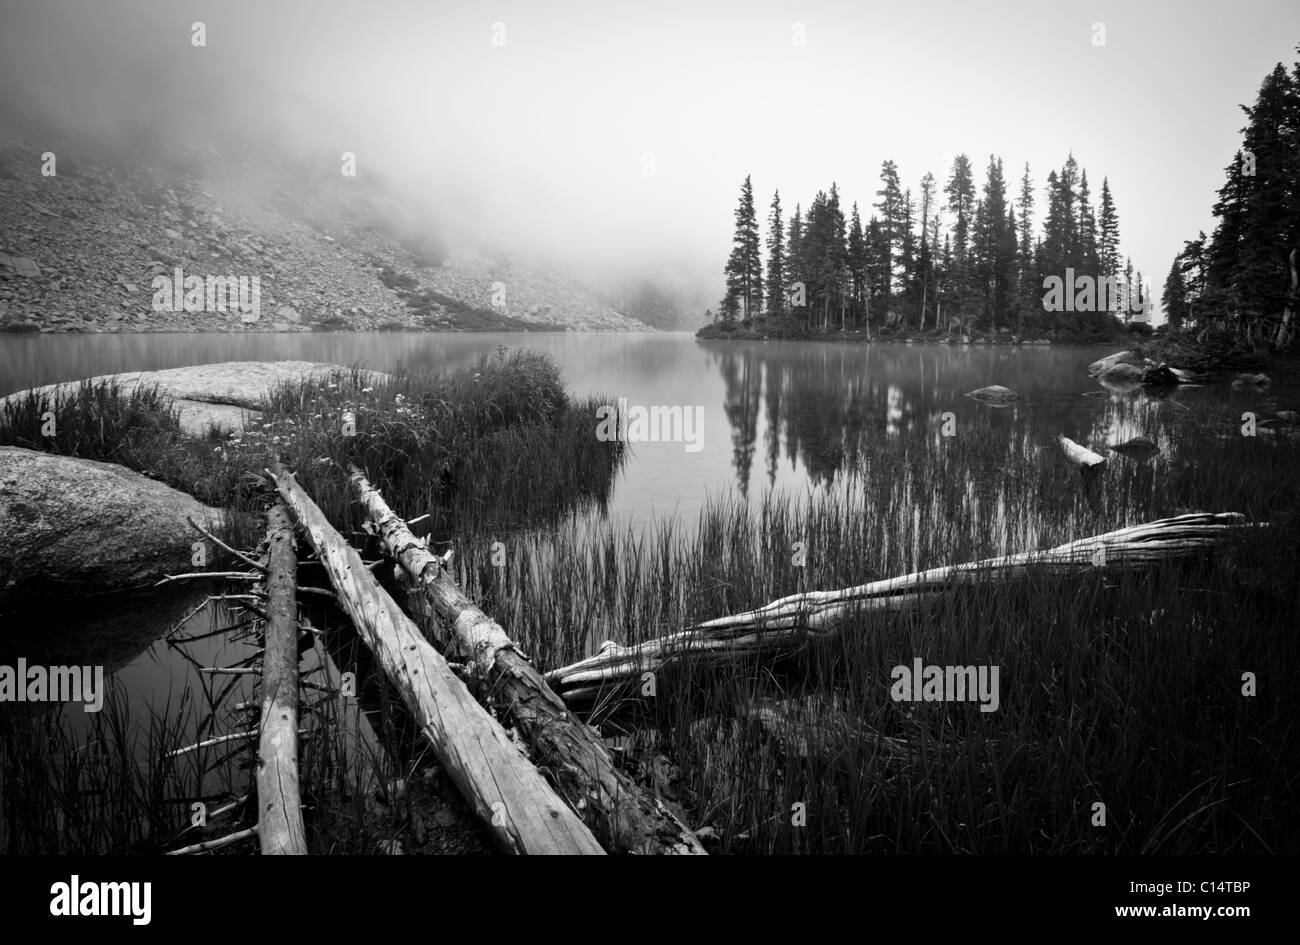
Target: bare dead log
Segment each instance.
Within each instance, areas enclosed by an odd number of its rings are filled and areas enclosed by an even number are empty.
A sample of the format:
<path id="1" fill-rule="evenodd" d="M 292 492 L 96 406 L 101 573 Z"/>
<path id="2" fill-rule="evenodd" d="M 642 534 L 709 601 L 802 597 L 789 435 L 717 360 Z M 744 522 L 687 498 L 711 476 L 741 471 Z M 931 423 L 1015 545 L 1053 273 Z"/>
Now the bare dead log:
<path id="1" fill-rule="evenodd" d="M 1098 567 L 1115 569 L 1147 566 L 1203 552 L 1245 526 L 1241 513 L 1197 513 L 1159 520 L 1063 544 L 1055 548 L 937 568 L 840 590 L 811 592 L 786 597 L 749 612 L 713 619 L 668 636 L 629 647 L 607 644 L 599 653 L 572 665 L 548 672 L 544 679 L 569 702 L 579 701 L 604 688 L 639 681 L 644 673 L 656 672 L 670 660 L 689 660 L 694 663 L 727 662 L 755 655 L 787 652 L 811 640 L 835 635 L 848 617 L 872 611 L 902 612 L 958 586 L 1003 581 L 1030 574 L 1067 575 Z"/>
<path id="2" fill-rule="evenodd" d="M 386 554 L 399 563 L 437 615 L 451 625 L 460 649 L 472 660 L 480 678 L 487 681 L 492 700 L 513 719 L 530 743 L 538 761 L 553 773 L 562 793 L 581 814 L 585 822 L 611 852 L 670 854 L 705 854 L 695 835 L 657 799 L 647 796 L 630 777 L 616 767 L 600 736 L 570 712 L 501 626 L 470 601 L 443 567 L 446 559 L 431 554 L 358 469 L 352 467 L 350 481 L 381 541 Z"/>
<path id="3" fill-rule="evenodd" d="M 257 788 L 258 804 L 258 832 L 262 854 L 304 855 L 308 853 L 300 802 L 298 759 L 299 678 L 297 641 L 299 628 L 296 596 L 297 556 L 292 524 L 282 504 L 277 503 L 267 511 L 267 594 L 263 668 L 261 678 L 261 729 L 258 750 Z"/>
<path id="4" fill-rule="evenodd" d="M 505 852 L 603 854 L 603 849 L 577 816 L 554 792 L 539 772 L 521 755 L 499 723 L 483 709 L 392 598 L 384 592 L 357 553 L 331 526 L 321 511 L 289 473 L 279 470 L 270 476 L 328 574 L 342 605 L 388 678 L 395 685 L 452 780 Z"/>

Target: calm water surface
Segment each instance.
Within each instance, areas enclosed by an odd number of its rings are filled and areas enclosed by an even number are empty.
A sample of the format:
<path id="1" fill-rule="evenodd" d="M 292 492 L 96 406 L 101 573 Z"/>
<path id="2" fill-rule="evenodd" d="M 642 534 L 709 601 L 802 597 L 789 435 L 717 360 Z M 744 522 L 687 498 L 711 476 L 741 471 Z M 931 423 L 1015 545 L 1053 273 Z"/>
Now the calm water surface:
<path id="1" fill-rule="evenodd" d="M 689 453 L 683 443 L 637 443 L 614 492 L 609 514 L 635 526 L 674 515 L 690 523 L 707 496 L 736 489 L 754 498 L 771 489 L 803 491 L 833 484 L 851 458 L 853 441 L 860 436 L 890 436 L 928 426 L 938 432 L 945 412 L 953 412 L 956 425 L 979 424 L 1051 438 L 1061 433 L 1095 448 L 1142 432 L 1153 401 L 1141 391 L 1108 390 L 1086 375 L 1086 365 L 1115 348 L 974 346 L 760 342 L 701 342 L 688 335 L 536 334 L 307 333 L 276 335 L 72 335 L 0 336 L 0 395 L 40 384 L 104 374 L 235 360 L 310 360 L 376 368 L 448 368 L 506 348 L 528 347 L 548 352 L 561 367 L 571 391 L 627 398 L 629 404 L 703 407 L 702 449 Z M 1205 399 L 1238 398 L 1246 410 L 1259 404 L 1262 395 L 1219 387 L 1179 390 L 1174 399 L 1190 409 Z M 962 395 L 992 383 L 1019 391 L 1023 400 L 1006 408 L 989 407 Z"/>

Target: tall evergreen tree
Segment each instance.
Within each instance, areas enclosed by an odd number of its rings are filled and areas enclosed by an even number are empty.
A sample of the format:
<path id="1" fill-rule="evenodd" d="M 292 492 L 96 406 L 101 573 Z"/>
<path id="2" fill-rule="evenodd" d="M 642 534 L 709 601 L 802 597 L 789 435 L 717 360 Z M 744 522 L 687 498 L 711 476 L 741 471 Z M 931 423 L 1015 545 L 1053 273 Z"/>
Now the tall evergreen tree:
<path id="1" fill-rule="evenodd" d="M 973 247 L 971 252 L 973 272 L 977 281 L 982 316 L 995 328 L 999 312 L 1005 312 L 1008 303 L 1009 271 L 1012 260 L 1007 255 L 1006 227 L 1007 223 L 1006 191 L 1001 159 L 990 155 L 982 197 L 976 210 Z"/>
<path id="2" fill-rule="evenodd" d="M 732 251 L 725 268 L 727 291 L 722 303 L 723 313 L 732 319 L 739 309 L 745 322 L 760 311 L 762 306 L 762 264 L 758 225 L 755 214 L 751 178 L 747 175 L 742 185 L 741 194 L 735 214 L 735 228 Z"/>
<path id="3" fill-rule="evenodd" d="M 1165 281 L 1161 302 L 1166 321 L 1170 328 L 1176 331 L 1182 327 L 1187 315 L 1187 302 L 1186 293 L 1180 261 L 1176 258 L 1171 265 L 1170 271 Z"/>
<path id="4" fill-rule="evenodd" d="M 1081 172 L 1078 195 L 1079 199 L 1078 221 L 1079 237 L 1079 271 L 1090 277 L 1096 277 L 1099 273 L 1100 267 L 1098 245 L 1097 223 L 1091 201 L 1086 169 Z"/>
<path id="5" fill-rule="evenodd" d="M 1026 162 L 1022 178 L 1019 199 L 1020 211 L 1019 238 L 1017 251 L 1019 274 L 1017 317 L 1017 333 L 1024 333 L 1024 319 L 1040 310 L 1041 282 L 1036 264 L 1032 225 L 1032 214 L 1034 203 L 1034 192 L 1029 164 Z"/>
<path id="6" fill-rule="evenodd" d="M 879 199 L 874 206 L 877 211 L 882 234 L 888 247 L 889 263 L 887 268 L 884 295 L 887 301 L 892 292 L 894 273 L 901 256 L 904 225 L 903 220 L 903 197 L 896 165 L 893 161 L 887 160 L 882 163 L 880 176 L 881 186 L 876 195 Z"/>
<path id="7" fill-rule="evenodd" d="M 767 273 L 767 311 L 775 317 L 781 317 L 785 311 L 785 286 L 784 269 L 786 265 L 784 231 L 779 191 L 776 190 L 770 208 L 767 243 L 768 254 Z"/>
<path id="8" fill-rule="evenodd" d="M 801 207 L 796 203 L 796 209 L 790 220 L 787 237 L 786 256 L 784 272 L 784 284 L 788 294 L 794 294 L 797 285 L 806 286 L 806 279 L 802 265 L 802 246 L 803 224 Z M 789 310 L 792 320 L 799 321 L 806 315 L 806 301 L 803 303 L 805 307 L 795 308 L 793 304 L 797 299 L 788 299 L 783 308 Z"/>
<path id="9" fill-rule="evenodd" d="M 1104 177 L 1101 198 L 1098 249 L 1100 272 L 1101 276 L 1116 276 L 1119 268 L 1119 242 L 1120 236 L 1117 212 L 1108 183 L 1108 179 Z"/>
<path id="10" fill-rule="evenodd" d="M 944 191 L 948 198 L 948 209 L 955 215 L 952 230 L 952 259 L 949 271 L 950 296 L 954 309 L 950 314 L 957 316 L 965 304 L 969 289 L 970 275 L 968 271 L 967 258 L 976 191 L 970 161 L 966 154 L 959 154 L 954 160 L 950 176 Z"/>
<path id="11" fill-rule="evenodd" d="M 865 236 L 861 222 L 858 206 L 854 201 L 851 211 L 847 245 L 848 253 L 848 262 L 851 290 L 851 317 L 855 325 L 864 317 L 867 291 L 867 268 L 868 260 Z"/>

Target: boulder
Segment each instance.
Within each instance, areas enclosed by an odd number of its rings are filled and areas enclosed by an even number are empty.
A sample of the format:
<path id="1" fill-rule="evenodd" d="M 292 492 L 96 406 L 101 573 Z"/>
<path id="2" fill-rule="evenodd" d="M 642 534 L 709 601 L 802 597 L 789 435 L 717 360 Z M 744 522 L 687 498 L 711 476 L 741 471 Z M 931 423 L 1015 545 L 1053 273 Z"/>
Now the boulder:
<path id="1" fill-rule="evenodd" d="M 1144 369 L 1138 365 L 1130 362 L 1122 361 L 1114 364 L 1104 370 L 1097 376 L 1104 380 L 1111 381 L 1141 381 L 1145 373 Z"/>
<path id="2" fill-rule="evenodd" d="M 157 386 L 162 393 L 172 397 L 179 412 L 182 429 L 194 436 L 205 435 L 211 422 L 236 432 L 242 431 L 249 416 L 258 417 L 256 410 L 264 398 L 280 385 L 348 369 L 335 365 L 301 361 L 275 362 L 222 362 L 155 371 L 103 375 L 90 378 L 91 382 L 115 380 L 125 394 L 140 386 L 148 387 Z M 5 399 L 22 397 L 34 392 L 50 397 L 75 392 L 82 380 L 44 386 L 10 395 Z M 382 380 L 388 376 L 377 372 L 366 372 L 372 380 Z"/>
<path id="3" fill-rule="evenodd" d="M 1115 353 L 1093 362 L 1088 367 L 1088 374 L 1095 376 L 1102 375 L 1115 366 L 1125 364 L 1141 366 L 1144 362 L 1142 357 L 1135 352 L 1127 350 Z"/>
<path id="4" fill-rule="evenodd" d="M 1147 461 L 1159 453 L 1159 447 L 1151 440 L 1142 436 L 1137 436 L 1126 441 L 1108 446 L 1110 451 L 1138 461 Z"/>
<path id="5" fill-rule="evenodd" d="M 965 396 L 993 405 L 1004 405 L 1020 400 L 1020 395 L 1014 391 L 999 385 L 991 385 L 969 392 Z"/>
<path id="6" fill-rule="evenodd" d="M 13 447 L 0 447 L 0 602 L 55 595 L 63 597 L 124 588 L 157 580 L 165 574 L 192 571 L 192 543 L 203 539 L 186 523 L 187 515 L 210 530 L 220 525 L 224 514 L 179 491 L 120 466 Z"/>

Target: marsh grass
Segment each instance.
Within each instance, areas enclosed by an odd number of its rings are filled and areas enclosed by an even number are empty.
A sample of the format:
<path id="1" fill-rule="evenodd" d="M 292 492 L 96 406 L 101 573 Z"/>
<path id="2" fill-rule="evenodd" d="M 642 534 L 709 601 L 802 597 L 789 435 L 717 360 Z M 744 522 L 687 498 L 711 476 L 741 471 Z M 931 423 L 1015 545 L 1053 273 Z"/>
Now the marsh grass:
<path id="1" fill-rule="evenodd" d="M 803 498 L 717 499 L 693 527 L 671 524 L 638 532 L 587 523 L 514 536 L 503 568 L 491 566 L 489 534 L 461 542 L 460 577 L 545 669 L 593 653 L 603 639 L 635 642 L 804 590 L 843 587 L 930 567 L 1039 548 L 1186 511 L 1240 511 L 1272 528 L 1244 532 L 1212 560 L 1174 562 L 1141 572 L 1093 573 L 1066 580 L 1035 577 L 955 591 L 915 614 L 859 616 L 833 641 L 811 644 L 781 660 L 751 658 L 722 670 L 671 666 L 661 672 L 654 700 L 633 691 L 609 693 L 595 705 L 592 719 L 638 744 L 641 757 L 671 762 L 673 786 L 693 823 L 714 825 L 727 852 L 1295 852 L 1300 841 L 1295 686 L 1300 660 L 1293 615 L 1300 611 L 1300 447 L 1292 437 L 1240 437 L 1231 410 L 1162 415 L 1156 437 L 1166 450 L 1146 465 L 1113 457 L 1105 477 L 1090 484 L 1060 457 L 1056 443 L 980 428 L 948 440 L 920 432 L 861 444 L 856 473 L 838 490 Z M 891 669 L 920 657 L 926 665 L 998 665 L 1002 705 L 983 714 L 974 703 L 905 703 L 890 699 Z M 737 707 L 756 700 L 787 700 L 814 721 L 771 733 L 737 718 Z M 884 738 L 905 739 L 906 756 L 884 750 Z M 1258 694 L 1242 695 L 1245 672 L 1257 674 Z M 1106 805 L 1107 827 L 1093 826 L 1095 802 Z M 806 566 L 795 565 L 795 542 L 805 543 Z M 796 804 L 804 805 L 806 825 L 792 825 Z"/>

